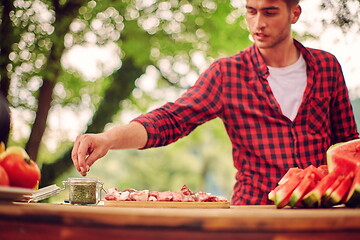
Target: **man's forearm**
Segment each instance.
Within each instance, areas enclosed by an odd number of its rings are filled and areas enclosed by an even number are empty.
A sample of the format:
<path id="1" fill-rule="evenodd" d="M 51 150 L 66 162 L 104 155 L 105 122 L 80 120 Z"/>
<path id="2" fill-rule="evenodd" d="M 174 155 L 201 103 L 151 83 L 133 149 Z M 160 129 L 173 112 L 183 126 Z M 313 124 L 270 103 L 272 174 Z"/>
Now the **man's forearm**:
<path id="1" fill-rule="evenodd" d="M 110 143 L 111 149 L 136 149 L 144 147 L 146 145 L 148 136 L 145 127 L 141 124 L 137 122 L 130 122 L 129 124 L 115 127 L 103 133 Z"/>

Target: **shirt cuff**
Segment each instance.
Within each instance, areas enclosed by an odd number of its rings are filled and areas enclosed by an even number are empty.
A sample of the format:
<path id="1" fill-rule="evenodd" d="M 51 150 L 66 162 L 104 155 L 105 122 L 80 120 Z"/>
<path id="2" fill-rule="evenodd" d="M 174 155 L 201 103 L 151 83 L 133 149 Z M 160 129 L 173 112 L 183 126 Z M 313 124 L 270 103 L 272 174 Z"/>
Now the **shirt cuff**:
<path id="1" fill-rule="evenodd" d="M 156 147 L 158 143 L 158 133 L 157 128 L 151 119 L 147 118 L 146 117 L 142 115 L 130 121 L 133 122 L 137 122 L 141 124 L 145 127 L 147 134 L 147 142 L 144 147 L 138 149 L 140 149 L 140 150 Z"/>

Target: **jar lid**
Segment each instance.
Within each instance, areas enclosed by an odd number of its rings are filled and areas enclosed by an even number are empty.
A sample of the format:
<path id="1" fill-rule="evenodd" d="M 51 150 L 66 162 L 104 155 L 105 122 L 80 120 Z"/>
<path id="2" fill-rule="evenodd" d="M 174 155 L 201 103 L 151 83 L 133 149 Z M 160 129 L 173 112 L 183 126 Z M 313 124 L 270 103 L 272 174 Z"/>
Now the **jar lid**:
<path id="1" fill-rule="evenodd" d="M 102 184 L 104 183 L 99 180 L 95 178 L 68 178 L 68 180 L 67 181 L 63 181 L 63 185 L 64 183 L 71 184 L 76 184 L 93 183 L 97 183 Z"/>

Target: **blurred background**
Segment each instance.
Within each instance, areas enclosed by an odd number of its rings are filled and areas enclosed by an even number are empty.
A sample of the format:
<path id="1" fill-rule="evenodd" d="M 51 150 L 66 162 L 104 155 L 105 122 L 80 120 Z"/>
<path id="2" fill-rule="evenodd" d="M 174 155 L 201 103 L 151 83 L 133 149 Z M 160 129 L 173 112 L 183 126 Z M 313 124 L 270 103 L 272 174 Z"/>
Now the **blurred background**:
<path id="1" fill-rule="evenodd" d="M 244 15 L 244 0 L 223 1 L 203 0 L 170 0 L 166 1 L 150 0 L 41 0 L 7 0 L 0 3 L 0 89 L 10 103 L 12 125 L 9 146 L 16 145 L 24 147 L 32 159 L 37 162 L 42 172 L 40 187 L 55 184 L 62 187 L 62 181 L 70 177 L 81 177 L 74 169 L 70 156 L 73 142 L 80 133 L 98 133 L 119 124 L 125 124 L 135 117 L 178 97 L 197 80 L 198 75 L 217 58 L 234 54 L 251 45 Z M 114 187 L 121 189 L 127 188 L 178 191 L 184 183 L 194 191 L 204 191 L 230 198 L 234 181 L 234 170 L 231 153 L 231 146 L 221 121 L 216 119 L 199 127 L 186 138 L 166 147 L 144 150 L 110 151 L 105 157 L 94 164 L 88 176 L 102 180 L 106 189 Z M 293 28 L 295 36 L 306 46 L 326 50 L 334 54 L 342 65 L 357 120 L 360 127 L 360 71 L 360 45 L 355 41 L 360 37 L 359 13 L 360 0 L 302 0 L 303 13 L 300 20 Z M 61 193 L 49 201 L 62 201 L 66 196 Z"/>

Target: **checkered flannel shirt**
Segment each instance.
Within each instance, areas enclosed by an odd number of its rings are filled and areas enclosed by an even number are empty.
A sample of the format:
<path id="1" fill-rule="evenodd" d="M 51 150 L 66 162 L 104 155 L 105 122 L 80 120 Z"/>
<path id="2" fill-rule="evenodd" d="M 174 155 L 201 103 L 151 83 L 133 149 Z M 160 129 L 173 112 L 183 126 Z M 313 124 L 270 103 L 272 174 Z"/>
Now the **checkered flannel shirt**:
<path id="1" fill-rule="evenodd" d="M 269 74 L 267 66 L 257 48 L 253 45 L 235 55 L 217 60 L 201 75 L 195 84 L 176 101 L 167 103 L 161 107 L 139 117 L 133 120 L 142 123 L 148 133 L 148 142 L 144 148 L 156 147 L 169 144 L 188 134 L 201 124 L 217 117 L 221 118 L 232 143 L 234 165 L 237 170 L 232 201 L 235 205 L 271 204 L 267 196 L 287 170 L 292 167 L 304 168 L 310 165 L 318 166 L 326 163 L 325 154 L 328 147 L 335 143 L 358 138 L 357 128 L 341 68 L 338 62 L 334 56 L 326 52 L 314 49 L 306 48 L 298 42 L 293 42 L 301 52 L 307 64 L 307 85 L 296 117 L 293 122 L 283 115 L 267 81 Z"/>

